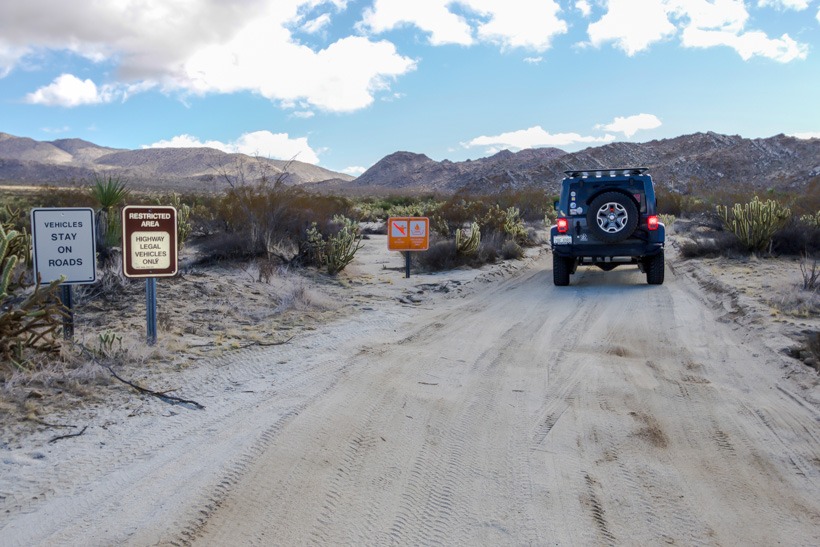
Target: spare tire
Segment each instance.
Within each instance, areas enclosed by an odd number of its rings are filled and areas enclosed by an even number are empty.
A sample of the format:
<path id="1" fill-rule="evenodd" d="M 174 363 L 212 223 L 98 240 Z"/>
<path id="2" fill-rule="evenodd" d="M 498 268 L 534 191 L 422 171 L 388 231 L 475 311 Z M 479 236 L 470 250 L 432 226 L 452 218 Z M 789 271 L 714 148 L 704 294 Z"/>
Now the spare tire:
<path id="1" fill-rule="evenodd" d="M 636 203 L 628 196 L 619 192 L 604 192 L 591 201 L 587 211 L 587 221 L 588 227 L 594 238 L 606 243 L 615 243 L 625 240 L 633 234 L 638 224 L 638 211 Z"/>

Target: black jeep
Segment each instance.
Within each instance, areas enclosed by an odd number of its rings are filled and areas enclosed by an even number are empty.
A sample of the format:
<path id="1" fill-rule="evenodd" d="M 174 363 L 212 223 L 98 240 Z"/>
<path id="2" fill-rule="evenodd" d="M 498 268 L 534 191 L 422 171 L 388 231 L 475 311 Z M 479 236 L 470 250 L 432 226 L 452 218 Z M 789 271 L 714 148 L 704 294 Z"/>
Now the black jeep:
<path id="1" fill-rule="evenodd" d="M 665 228 L 657 216 L 655 191 L 647 168 L 568 170 L 562 184 L 560 199 L 554 204 L 559 218 L 551 228 L 550 240 L 553 254 L 553 273 L 555 286 L 566 286 L 579 265 L 595 265 L 605 271 L 627 264 L 637 265 L 640 270 L 645 273 L 648 284 L 661 285 L 664 279 L 664 254 Z"/>

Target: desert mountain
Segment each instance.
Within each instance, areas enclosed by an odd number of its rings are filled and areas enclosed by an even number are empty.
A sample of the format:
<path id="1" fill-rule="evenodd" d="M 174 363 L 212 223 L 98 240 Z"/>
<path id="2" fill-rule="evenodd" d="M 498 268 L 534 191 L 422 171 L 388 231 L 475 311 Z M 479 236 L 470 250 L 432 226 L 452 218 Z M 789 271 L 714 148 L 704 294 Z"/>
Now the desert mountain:
<path id="1" fill-rule="evenodd" d="M 73 181 L 87 182 L 97 176 L 117 176 L 137 187 L 205 191 L 220 190 L 229 185 L 228 180 L 252 182 L 266 176 L 271 181 L 281 178 L 287 185 L 299 185 L 332 179 L 338 182 L 350 181 L 353 177 L 299 161 L 288 162 L 227 153 L 211 148 L 163 148 L 132 150 L 107 148 L 79 139 L 64 139 L 46 142 L 0 133 L 0 183 L 63 184 Z"/>
<path id="2" fill-rule="evenodd" d="M 648 166 L 658 184 L 686 192 L 700 185 L 723 185 L 764 190 L 771 187 L 795 190 L 817 188 L 820 183 L 820 139 L 805 140 L 779 135 L 764 139 L 749 139 L 709 132 L 643 143 L 614 143 L 570 153 L 553 148 L 529 149 L 514 153 L 506 150 L 489 157 L 473 161 L 453 162 L 446 160 L 438 162 L 420 154 L 397 152 L 383 158 L 354 181 L 327 185 L 358 192 L 439 192 L 448 193 L 460 190 L 487 193 L 541 186 L 554 190 L 558 189 L 564 170 Z"/>

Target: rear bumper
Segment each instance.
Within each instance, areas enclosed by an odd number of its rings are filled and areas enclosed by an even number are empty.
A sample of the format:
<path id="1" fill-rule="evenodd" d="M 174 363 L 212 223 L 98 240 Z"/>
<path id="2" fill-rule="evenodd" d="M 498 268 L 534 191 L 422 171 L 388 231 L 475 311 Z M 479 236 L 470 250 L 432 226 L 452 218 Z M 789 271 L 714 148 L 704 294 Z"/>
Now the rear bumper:
<path id="1" fill-rule="evenodd" d="M 619 243 L 607 244 L 590 241 L 586 242 L 578 241 L 573 236 L 573 243 L 555 244 L 555 237 L 563 234 L 558 234 L 557 229 L 554 225 L 551 230 L 550 241 L 553 253 L 559 256 L 570 258 L 579 258 L 581 263 L 592 264 L 602 262 L 611 262 L 629 264 L 634 264 L 641 259 L 659 254 L 663 251 L 665 238 L 665 227 L 661 224 L 657 230 L 640 234 L 641 236 L 645 235 L 646 239 L 631 238 Z"/>

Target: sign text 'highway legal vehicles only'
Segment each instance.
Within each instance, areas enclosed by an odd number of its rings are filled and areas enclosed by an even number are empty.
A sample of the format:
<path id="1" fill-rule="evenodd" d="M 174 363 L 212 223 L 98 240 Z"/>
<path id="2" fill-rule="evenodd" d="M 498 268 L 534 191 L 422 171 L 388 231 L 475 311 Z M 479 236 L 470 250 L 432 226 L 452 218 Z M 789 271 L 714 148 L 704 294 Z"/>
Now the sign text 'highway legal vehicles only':
<path id="1" fill-rule="evenodd" d="M 176 275 L 178 266 L 177 251 L 177 210 L 170 206 L 126 206 L 123 210 L 123 271 L 126 276 L 134 278 L 145 277 L 171 277 Z"/>
<path id="2" fill-rule="evenodd" d="M 388 250 L 395 251 L 424 251 L 429 249 L 429 219 L 426 217 L 392 217 L 388 219 Z"/>
<path id="3" fill-rule="evenodd" d="M 36 208 L 31 210 L 31 222 L 35 276 L 39 276 L 42 283 L 49 283 L 64 276 L 64 284 L 88 284 L 96 282 L 96 256 L 94 211 L 90 208 Z"/>

